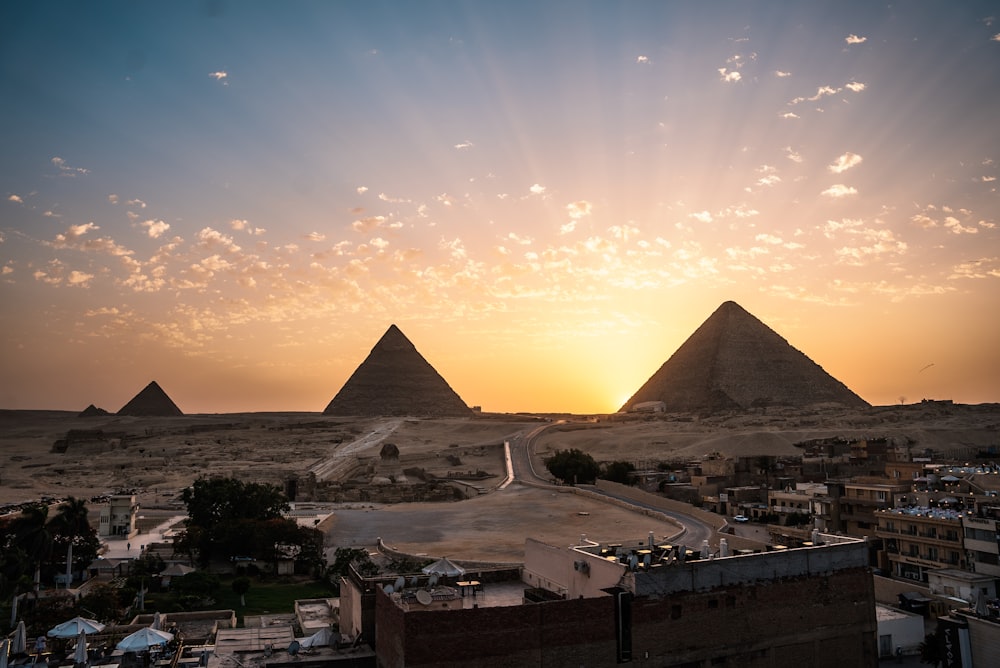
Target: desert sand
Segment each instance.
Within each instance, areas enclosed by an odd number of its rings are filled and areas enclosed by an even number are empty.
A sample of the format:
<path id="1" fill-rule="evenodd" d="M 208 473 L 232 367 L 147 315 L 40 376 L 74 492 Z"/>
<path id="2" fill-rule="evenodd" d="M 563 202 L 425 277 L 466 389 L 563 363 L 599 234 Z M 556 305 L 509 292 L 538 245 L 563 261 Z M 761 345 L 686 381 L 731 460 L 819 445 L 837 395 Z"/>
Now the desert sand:
<path id="1" fill-rule="evenodd" d="M 556 450 L 579 447 L 601 461 L 626 460 L 644 466 L 667 460 L 680 465 L 712 453 L 737 456 L 802 454 L 796 443 L 820 437 L 888 437 L 910 443 L 914 453 L 961 458 L 993 446 L 1000 450 L 1000 405 L 965 406 L 930 401 L 914 405 L 851 410 L 833 408 L 791 413 L 772 408 L 762 412 L 700 419 L 688 416 L 606 417 L 501 415 L 443 419 L 394 419 L 399 425 L 381 441 L 364 442 L 363 438 L 385 422 L 379 418 L 334 418 L 312 413 L 197 415 L 172 418 L 99 417 L 82 419 L 74 413 L 54 411 L 0 411 L 0 504 L 16 504 L 46 497 L 92 498 L 125 489 L 135 490 L 148 518 L 183 514 L 178 492 L 203 475 L 233 475 L 272 480 L 278 485 L 289 474 L 304 474 L 310 466 L 348 450 L 355 456 L 377 458 L 380 447 L 389 441 L 398 447 L 401 467 L 418 467 L 439 477 L 481 470 L 490 476 L 477 483 L 486 490 L 496 487 L 504 478 L 503 439 L 530 429 L 545 420 L 568 420 L 538 439 L 535 457 L 536 470 L 543 470 L 542 459 Z M 663 537 L 677 530 L 674 525 L 571 494 L 516 485 L 463 501 L 387 505 L 346 503 L 333 508 L 334 514 L 325 524 L 328 546 L 373 546 L 377 537 L 403 552 L 481 561 L 516 562 L 523 554 L 524 539 L 529 536 L 557 544 L 573 544 L 584 534 L 593 540 L 614 541 L 645 537 L 650 530 Z M 56 442 L 69 440 L 63 452 Z"/>

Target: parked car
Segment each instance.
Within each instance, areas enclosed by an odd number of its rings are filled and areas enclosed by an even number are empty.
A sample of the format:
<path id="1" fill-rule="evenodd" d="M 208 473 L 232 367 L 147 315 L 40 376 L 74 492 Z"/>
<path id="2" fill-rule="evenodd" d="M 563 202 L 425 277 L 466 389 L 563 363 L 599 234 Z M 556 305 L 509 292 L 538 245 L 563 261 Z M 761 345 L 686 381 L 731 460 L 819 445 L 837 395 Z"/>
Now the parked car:
<path id="1" fill-rule="evenodd" d="M 749 522 L 749 518 L 743 515 L 736 515 L 733 519 L 738 523 L 744 523 Z"/>

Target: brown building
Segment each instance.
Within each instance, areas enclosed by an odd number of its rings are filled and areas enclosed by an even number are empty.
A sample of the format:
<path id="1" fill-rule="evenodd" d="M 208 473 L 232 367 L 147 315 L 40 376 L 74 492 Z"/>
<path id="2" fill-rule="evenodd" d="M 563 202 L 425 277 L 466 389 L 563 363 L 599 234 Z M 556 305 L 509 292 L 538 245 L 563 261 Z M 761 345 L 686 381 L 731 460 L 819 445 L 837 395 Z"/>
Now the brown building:
<path id="1" fill-rule="evenodd" d="M 878 528 L 875 535 L 884 540 L 886 564 L 882 564 L 894 577 L 910 579 L 924 583 L 928 583 L 928 571 L 942 568 L 963 569 L 967 568 L 963 539 L 962 512 L 941 508 L 911 507 L 887 509 L 878 512 Z"/>
<path id="2" fill-rule="evenodd" d="M 589 543 L 563 549 L 528 540 L 520 583 L 453 582 L 450 592 L 418 582 L 413 587 L 375 587 L 375 648 L 380 667 L 425 666 L 437 668 L 465 666 L 612 666 L 627 662 L 679 667 L 724 666 L 872 666 L 877 660 L 874 590 L 864 541 L 822 534 L 820 545 L 775 551 L 730 553 L 723 539 L 716 554 L 640 540 L 626 546 Z M 454 596 L 462 597 L 461 607 L 454 604 Z"/>

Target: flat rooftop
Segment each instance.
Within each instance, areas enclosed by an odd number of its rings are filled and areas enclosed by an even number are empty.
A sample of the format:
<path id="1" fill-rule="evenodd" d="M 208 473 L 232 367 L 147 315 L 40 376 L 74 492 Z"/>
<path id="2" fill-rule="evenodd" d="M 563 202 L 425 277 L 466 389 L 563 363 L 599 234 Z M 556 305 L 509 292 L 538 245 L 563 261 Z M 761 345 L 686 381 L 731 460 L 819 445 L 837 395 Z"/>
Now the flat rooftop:
<path id="1" fill-rule="evenodd" d="M 501 581 L 460 586 L 456 583 L 431 587 L 419 587 L 405 588 L 401 591 L 393 591 L 390 595 L 391 601 L 408 612 L 414 612 L 441 609 L 469 609 L 479 607 L 501 607 L 522 605 L 524 601 L 524 590 L 530 587 L 520 580 Z M 474 580 L 461 581 L 472 583 Z"/>

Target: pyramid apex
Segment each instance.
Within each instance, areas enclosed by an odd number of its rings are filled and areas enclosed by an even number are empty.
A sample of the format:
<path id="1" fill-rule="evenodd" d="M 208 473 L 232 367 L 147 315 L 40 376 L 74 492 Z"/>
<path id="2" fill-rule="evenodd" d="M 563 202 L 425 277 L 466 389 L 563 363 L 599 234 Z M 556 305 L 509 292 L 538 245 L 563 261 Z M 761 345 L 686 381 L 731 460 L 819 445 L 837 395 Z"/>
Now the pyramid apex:
<path id="1" fill-rule="evenodd" d="M 130 401 L 118 411 L 117 415 L 142 416 L 182 416 L 182 412 L 155 380 L 152 381 Z"/>
<path id="2" fill-rule="evenodd" d="M 471 415 L 471 411 L 449 385 L 423 357 L 412 343 L 396 325 L 392 323 L 369 354 L 327 406 L 324 415 L 408 416 L 425 416 L 446 417 Z"/>
<path id="3" fill-rule="evenodd" d="M 733 301 L 725 301 L 681 346 L 631 398 L 621 409 L 626 411 L 639 404 L 662 401 L 668 412 L 691 412 L 708 414 L 773 405 L 803 407 L 816 404 L 833 403 L 851 407 L 866 407 L 867 403 L 761 321 Z"/>

